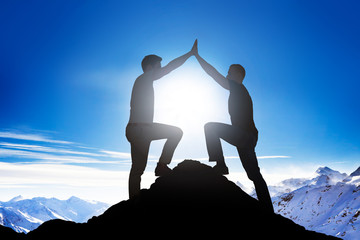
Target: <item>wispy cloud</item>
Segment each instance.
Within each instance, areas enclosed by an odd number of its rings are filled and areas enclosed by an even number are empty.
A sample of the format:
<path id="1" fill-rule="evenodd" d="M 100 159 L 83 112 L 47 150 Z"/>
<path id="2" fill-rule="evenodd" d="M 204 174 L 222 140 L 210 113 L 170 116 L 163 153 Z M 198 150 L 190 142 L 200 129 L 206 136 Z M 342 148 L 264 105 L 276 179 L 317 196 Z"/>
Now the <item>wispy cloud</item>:
<path id="1" fill-rule="evenodd" d="M 0 194 L 1 200 L 9 199 L 16 195 L 20 194 L 31 197 L 40 196 L 56 197 L 60 198 L 69 197 L 74 195 L 88 199 L 95 199 L 114 203 L 127 198 L 127 186 L 131 153 L 91 147 L 79 143 L 53 138 L 51 133 L 43 135 L 43 131 L 37 131 L 32 130 L 31 134 L 22 132 L 15 130 L 0 131 Z M 144 176 L 144 185 L 146 181 L 149 185 L 153 182 L 155 175 L 146 173 Z"/>
<path id="2" fill-rule="evenodd" d="M 115 189 L 119 189 L 118 196 L 124 199 L 127 195 L 127 182 L 129 167 L 131 163 L 131 154 L 127 152 L 96 148 L 69 141 L 61 140 L 52 138 L 50 134 L 45 135 L 41 133 L 30 134 L 17 131 L 0 131 L 0 160 L 3 159 L 6 161 L 0 161 L 0 189 L 3 197 L 5 193 L 12 197 L 16 188 L 21 195 L 27 188 L 30 195 L 32 189 L 41 190 L 49 194 L 54 194 L 54 191 L 59 191 L 59 195 L 63 194 L 62 190 L 67 189 L 71 195 L 77 194 L 81 191 L 92 199 L 97 199 L 99 194 L 93 191 L 103 192 L 110 200 Z M 155 177 L 152 171 L 146 171 L 142 183 L 143 187 L 149 186 L 153 182 Z M 258 159 L 291 158 L 290 156 L 276 155 L 266 156 L 258 156 Z M 148 162 L 153 163 L 158 162 L 159 157 L 150 155 Z M 247 179 L 244 171 L 235 175 L 234 180 L 240 177 Z M 268 172 L 264 171 L 266 176 L 271 179 L 279 176 Z M 194 160 L 207 162 L 209 157 L 205 156 Z M 180 158 L 176 158 L 171 163 L 179 163 L 185 159 Z M 239 156 L 226 156 L 225 159 L 239 159 Z M 118 171 L 108 171 L 105 166 L 109 166 Z M 113 168 L 111 164 L 115 164 L 120 167 Z"/>
<path id="3" fill-rule="evenodd" d="M 128 172 L 124 171 L 118 171 L 102 170 L 88 167 L 58 164 L 39 164 L 35 163 L 28 165 L 0 162 L 0 180 L 1 178 L 0 187 L 12 184 L 16 185 L 19 184 L 64 184 L 74 186 L 116 186 L 120 183 L 118 182 L 127 180 Z"/>
<path id="4" fill-rule="evenodd" d="M 54 140 L 46 136 L 39 134 L 26 134 L 22 133 L 6 132 L 0 132 L 0 138 L 4 138 L 15 139 L 32 141 L 45 142 L 49 143 L 66 144 L 73 144 L 72 142 L 59 140 Z"/>
<path id="5" fill-rule="evenodd" d="M 104 156 L 114 158 L 126 159 L 130 159 L 131 158 L 131 154 L 129 153 L 113 151 L 104 150 L 100 150 L 100 152 L 104 153 L 106 155 L 102 155 Z"/>
<path id="6" fill-rule="evenodd" d="M 130 153 L 114 151 L 104 150 L 99 150 L 95 148 L 77 147 L 78 148 L 82 149 L 83 151 L 79 151 L 65 149 L 58 146 L 59 147 L 52 147 L 36 145 L 28 144 L 9 143 L 5 142 L 0 142 L 0 147 L 11 149 L 15 149 L 32 151 L 37 152 L 43 152 L 61 154 L 82 155 L 86 156 L 99 157 L 104 157 L 120 159 L 127 159 L 131 158 L 131 154 Z M 84 149 L 91 150 L 97 152 L 90 152 L 84 151 L 84 150 Z"/>
<path id="7" fill-rule="evenodd" d="M 291 156 L 286 156 L 276 155 L 274 156 L 259 156 L 256 158 L 261 159 L 271 159 L 286 158 L 291 158 Z"/>
<path id="8" fill-rule="evenodd" d="M 272 159 L 287 158 L 291 158 L 291 156 L 275 155 L 271 155 L 267 156 L 257 156 L 258 159 Z M 149 156 L 149 157 L 150 160 L 147 161 L 151 162 L 157 162 L 159 158 L 158 156 Z M 208 161 L 209 159 L 209 157 L 200 157 L 193 160 L 202 161 Z M 177 158 L 179 159 L 174 159 L 170 162 L 175 163 L 179 163 L 185 160 L 182 157 L 181 159 Z M 239 159 L 239 156 L 226 156 L 223 158 L 228 159 Z"/>
<path id="9" fill-rule="evenodd" d="M 42 146 L 38 145 L 22 144 L 18 144 L 2 142 L 1 141 L 0 146 L 7 148 L 14 149 L 26 150 L 40 152 L 46 152 L 55 153 L 66 154 L 83 155 L 99 157 L 100 156 L 105 156 L 101 154 L 87 152 L 83 151 L 76 151 L 63 149 L 58 147 L 58 148 Z"/>
<path id="10" fill-rule="evenodd" d="M 36 160 L 34 161 L 45 160 L 47 164 L 48 163 L 54 162 L 59 163 L 77 163 L 81 164 L 90 163 L 119 163 L 121 162 L 113 161 L 106 161 L 100 160 L 93 158 L 80 156 L 66 155 L 59 155 L 37 152 L 25 151 L 21 150 L 5 149 L 1 149 L 0 152 L 0 157 L 22 158 Z"/>
<path id="11" fill-rule="evenodd" d="M 271 159 L 286 158 L 291 158 L 291 156 L 275 155 L 271 155 L 267 156 L 257 156 L 257 159 Z M 225 156 L 225 159 L 237 159 L 240 157 L 238 156 Z"/>
<path id="12" fill-rule="evenodd" d="M 50 137 L 39 134 L 32 134 L 7 131 L 0 131 L 0 139 L 7 140 L 0 143 L 0 158 L 9 158 L 13 159 L 17 162 L 28 163 L 35 161 L 39 163 L 78 164 L 129 164 L 130 162 L 131 154 L 130 153 L 100 149 L 83 146 L 80 144 L 68 141 L 54 139 Z"/>
<path id="13" fill-rule="evenodd" d="M 0 162 L 0 201 L 5 201 L 19 194 L 30 198 L 40 196 L 56 197 L 61 199 L 65 199 L 75 195 L 81 198 L 104 201 L 110 203 L 115 203 L 128 198 L 127 188 L 128 171 L 123 171 L 103 170 L 89 167 L 60 164 L 40 164 L 34 163 L 23 165 L 25 164 L 8 163 Z M 150 181 L 154 181 L 153 177 Z"/>

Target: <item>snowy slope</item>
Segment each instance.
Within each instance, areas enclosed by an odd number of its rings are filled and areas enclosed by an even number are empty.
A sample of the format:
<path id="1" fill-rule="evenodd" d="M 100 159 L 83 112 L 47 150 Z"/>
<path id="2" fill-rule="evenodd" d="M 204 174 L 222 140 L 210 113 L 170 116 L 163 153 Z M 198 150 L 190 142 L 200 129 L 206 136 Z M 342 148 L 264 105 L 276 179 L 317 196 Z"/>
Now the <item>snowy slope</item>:
<path id="1" fill-rule="evenodd" d="M 284 180 L 275 185 L 269 185 L 268 187 L 270 195 L 272 198 L 280 196 L 289 193 L 298 189 L 305 186 L 311 185 L 315 185 L 319 186 L 335 184 L 340 181 L 344 180 L 348 177 L 346 173 L 342 173 L 333 170 L 327 167 L 321 167 L 316 170 L 313 178 L 292 178 Z M 235 183 L 246 192 L 250 195 L 256 198 L 256 193 L 254 188 L 250 189 L 246 189 L 240 182 Z"/>
<path id="2" fill-rule="evenodd" d="M 7 202 L 0 202 L 0 224 L 13 229 L 18 232 L 24 232 L 26 233 L 36 228 L 46 221 L 53 219 L 59 219 L 77 222 L 86 222 L 90 217 L 102 214 L 109 206 L 108 204 L 97 202 L 91 202 L 72 197 L 67 200 L 60 200 L 53 198 L 50 199 L 39 197 L 31 199 L 23 199 L 20 195 Z"/>
<path id="3" fill-rule="evenodd" d="M 285 180 L 284 180 L 275 186 L 268 186 L 271 197 L 275 197 L 280 196 L 284 194 L 289 193 L 295 190 L 307 185 L 311 183 L 312 180 L 311 179 L 301 178 L 293 178 Z"/>
<path id="4" fill-rule="evenodd" d="M 306 229 L 324 233 L 346 239 L 360 239 L 360 177 L 355 174 L 349 176 L 340 173 L 329 168 L 319 168 L 316 172 L 317 176 L 309 181 L 307 185 L 301 187 L 289 193 L 273 198 L 275 212 L 284 216 L 305 227 Z"/>

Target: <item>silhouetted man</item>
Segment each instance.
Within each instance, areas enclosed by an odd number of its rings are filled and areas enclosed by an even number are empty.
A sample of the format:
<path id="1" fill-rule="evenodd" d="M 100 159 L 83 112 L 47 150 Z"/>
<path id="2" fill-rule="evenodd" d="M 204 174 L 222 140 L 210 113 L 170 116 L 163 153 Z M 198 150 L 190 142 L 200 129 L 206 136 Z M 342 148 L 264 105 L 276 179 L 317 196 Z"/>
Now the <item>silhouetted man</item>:
<path id="1" fill-rule="evenodd" d="M 212 122 L 207 123 L 204 128 L 208 153 L 209 155 L 209 161 L 216 161 L 215 170 L 221 174 L 228 174 L 228 169 L 225 163 L 220 138 L 233 145 L 236 146 L 243 166 L 250 180 L 253 181 L 259 201 L 270 211 L 273 212 L 273 207 L 266 183 L 261 174 L 255 152 L 255 148 L 258 138 L 258 131 L 255 126 L 253 118 L 253 107 L 252 100 L 246 88 L 242 83 L 245 76 L 245 70 L 241 65 L 237 64 L 231 65 L 226 78 L 221 74 L 212 66 L 203 59 L 196 50 L 195 56 L 206 73 L 214 79 L 219 84 L 224 88 L 230 91 L 228 103 L 228 109 L 231 119 L 231 125 L 222 123 Z"/>
<path id="2" fill-rule="evenodd" d="M 149 149 L 151 141 L 161 139 L 167 139 L 155 171 L 155 176 L 162 176 L 172 171 L 167 165 L 171 162 L 174 152 L 183 134 L 180 128 L 168 125 L 153 122 L 154 110 L 154 91 L 153 82 L 159 79 L 182 65 L 188 58 L 194 54 L 194 48 L 191 51 L 175 59 L 165 66 L 161 67 L 161 57 L 154 55 L 147 55 L 141 62 L 144 73 L 138 77 L 135 81 L 132 92 L 131 101 L 130 119 L 126 129 L 126 136 L 131 145 L 132 164 L 129 177 L 129 194 L 130 198 L 136 196 L 140 191 L 140 187 L 141 177 L 146 167 Z"/>

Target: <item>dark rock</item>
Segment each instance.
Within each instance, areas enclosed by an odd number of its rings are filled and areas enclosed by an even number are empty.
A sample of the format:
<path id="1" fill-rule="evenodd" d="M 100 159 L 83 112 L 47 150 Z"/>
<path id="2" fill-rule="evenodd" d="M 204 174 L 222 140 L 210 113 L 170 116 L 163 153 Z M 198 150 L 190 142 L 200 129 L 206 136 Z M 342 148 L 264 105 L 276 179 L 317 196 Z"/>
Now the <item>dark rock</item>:
<path id="1" fill-rule="evenodd" d="M 25 234 L 16 232 L 12 229 L 8 227 L 3 227 L 5 226 L 0 225 L 0 239 L 8 239 L 21 240 L 25 238 Z"/>

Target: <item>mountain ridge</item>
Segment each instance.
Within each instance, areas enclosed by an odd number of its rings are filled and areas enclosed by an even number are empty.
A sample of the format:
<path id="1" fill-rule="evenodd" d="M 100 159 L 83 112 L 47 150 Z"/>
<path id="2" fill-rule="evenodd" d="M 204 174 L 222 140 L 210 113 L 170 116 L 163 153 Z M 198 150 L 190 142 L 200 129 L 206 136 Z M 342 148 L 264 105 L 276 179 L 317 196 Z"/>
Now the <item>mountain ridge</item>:
<path id="1" fill-rule="evenodd" d="M 17 232 L 22 232 L 27 233 L 30 231 L 35 229 L 43 223 L 52 219 L 60 219 L 78 222 L 86 222 L 91 217 L 102 213 L 110 206 L 104 203 L 87 201 L 73 196 L 66 200 L 61 200 L 54 198 L 35 197 L 31 199 L 24 199 L 20 194 L 7 202 L 0 202 L 0 225 L 11 228 Z"/>
<path id="2" fill-rule="evenodd" d="M 101 215 L 92 218 L 86 223 L 77 223 L 60 219 L 48 221 L 26 235 L 10 232 L 7 239 L 34 239 L 38 240 L 47 239 L 110 239 L 120 235 L 139 238 L 146 237 L 154 237 L 162 239 L 167 239 L 175 236 L 179 238 L 208 238 L 219 237 L 224 238 L 236 236 L 250 236 L 255 239 L 261 239 L 265 236 L 269 238 L 284 239 L 339 239 L 334 237 L 312 231 L 308 231 L 303 227 L 278 214 L 268 214 L 258 201 L 241 190 L 237 185 L 221 175 L 215 173 L 211 167 L 194 160 L 186 160 L 178 164 L 169 175 L 157 178 L 149 189 L 142 189 L 140 195 L 132 199 L 122 201 L 112 206 Z M 0 227 L 0 236 L 4 229 Z"/>
<path id="3" fill-rule="evenodd" d="M 341 173 L 326 166 L 320 167 L 314 172 L 314 177 L 302 178 L 293 178 L 285 179 L 278 183 L 274 185 L 270 185 L 268 186 L 270 194 L 272 198 L 280 196 L 284 194 L 287 194 L 300 188 L 306 186 L 310 184 L 320 186 L 320 185 L 335 184 L 338 182 L 345 181 L 351 177 L 345 173 Z M 256 197 L 255 189 L 251 189 L 253 190 L 247 191 L 251 196 Z M 237 183 L 238 186 L 245 190 L 247 190 L 242 185 Z"/>
<path id="4" fill-rule="evenodd" d="M 139 196 L 119 203 L 112 206 L 100 216 L 91 218 L 86 224 L 77 224 L 72 222 L 57 220 L 47 222 L 27 235 L 28 239 L 47 239 L 56 235 L 58 239 L 79 239 L 94 238 L 109 239 L 120 235 L 139 238 L 148 237 L 154 237 L 162 239 L 168 239 L 173 237 L 190 239 L 199 238 L 221 237 L 223 239 L 228 237 L 251 235 L 253 239 L 262 238 L 265 234 L 269 237 L 276 237 L 276 239 L 338 239 L 333 237 L 311 231 L 307 231 L 302 227 L 279 215 L 267 213 L 258 201 L 248 195 L 232 182 L 225 177 L 214 172 L 212 168 L 199 162 L 191 160 L 184 160 L 168 175 L 157 178 L 149 189 L 142 189 Z"/>
<path id="5" fill-rule="evenodd" d="M 308 183 L 295 190 L 282 194 L 280 194 L 272 198 L 274 208 L 275 212 L 294 221 L 294 222 L 303 226 L 307 229 L 351 240 L 356 238 L 360 229 L 360 177 L 356 175 L 357 171 L 349 175 L 335 171 L 327 167 L 317 169 L 318 176 L 307 180 Z"/>
<path id="6" fill-rule="evenodd" d="M 360 167 L 358 167 L 355 171 L 350 174 L 351 177 L 358 176 L 360 176 Z"/>

